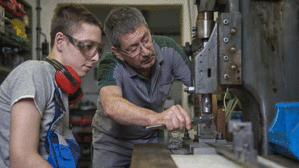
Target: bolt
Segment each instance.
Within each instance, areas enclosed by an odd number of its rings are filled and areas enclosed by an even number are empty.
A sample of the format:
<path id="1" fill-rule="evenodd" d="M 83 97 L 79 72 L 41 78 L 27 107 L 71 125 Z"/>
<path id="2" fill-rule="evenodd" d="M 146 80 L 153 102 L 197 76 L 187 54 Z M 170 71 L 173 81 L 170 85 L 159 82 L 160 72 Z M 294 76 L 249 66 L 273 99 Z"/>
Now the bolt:
<path id="1" fill-rule="evenodd" d="M 225 62 L 229 60 L 229 57 L 228 56 L 224 56 L 223 58 Z"/>
<path id="2" fill-rule="evenodd" d="M 210 108 L 211 107 L 211 103 L 207 102 L 206 101 L 205 106 L 206 108 Z"/>
<path id="3" fill-rule="evenodd" d="M 192 93 L 191 94 L 195 92 L 195 88 L 191 86 L 191 87 L 184 88 L 184 91 L 188 93 Z"/>
<path id="4" fill-rule="evenodd" d="M 223 40 L 226 44 L 229 40 L 229 39 L 225 37 Z"/>
<path id="5" fill-rule="evenodd" d="M 234 34 L 238 31 L 234 28 L 232 28 L 231 31 L 232 34 Z"/>
<path id="6" fill-rule="evenodd" d="M 237 66 L 233 65 L 232 64 L 231 69 L 236 69 L 236 67 Z"/>
<path id="7" fill-rule="evenodd" d="M 229 79 L 229 75 L 228 74 L 224 74 L 224 79 L 227 80 Z"/>
<path id="8" fill-rule="evenodd" d="M 231 51 L 234 52 L 237 50 L 236 47 L 231 47 Z"/>
<path id="9" fill-rule="evenodd" d="M 228 20 L 226 19 L 224 19 L 223 22 L 223 24 L 227 25 L 228 24 Z"/>
<path id="10" fill-rule="evenodd" d="M 191 37 L 194 38 L 196 38 L 198 36 L 194 33 L 192 33 Z"/>
<path id="11" fill-rule="evenodd" d="M 248 149 L 249 147 L 249 146 L 246 142 L 243 146 L 244 149 Z"/>

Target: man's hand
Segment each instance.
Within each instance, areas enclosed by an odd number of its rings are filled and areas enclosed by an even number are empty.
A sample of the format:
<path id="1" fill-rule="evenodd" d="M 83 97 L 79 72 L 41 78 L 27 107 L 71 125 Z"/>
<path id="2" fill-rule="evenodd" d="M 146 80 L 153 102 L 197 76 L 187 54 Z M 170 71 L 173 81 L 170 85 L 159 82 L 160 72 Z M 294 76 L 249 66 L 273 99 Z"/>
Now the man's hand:
<path id="1" fill-rule="evenodd" d="M 189 113 L 183 108 L 179 105 L 173 105 L 168 109 L 161 113 L 156 114 L 158 115 L 157 124 L 165 125 L 167 130 L 170 131 L 174 130 L 179 129 L 183 130 L 185 128 L 190 129 L 192 124 L 191 123 L 191 119 Z"/>

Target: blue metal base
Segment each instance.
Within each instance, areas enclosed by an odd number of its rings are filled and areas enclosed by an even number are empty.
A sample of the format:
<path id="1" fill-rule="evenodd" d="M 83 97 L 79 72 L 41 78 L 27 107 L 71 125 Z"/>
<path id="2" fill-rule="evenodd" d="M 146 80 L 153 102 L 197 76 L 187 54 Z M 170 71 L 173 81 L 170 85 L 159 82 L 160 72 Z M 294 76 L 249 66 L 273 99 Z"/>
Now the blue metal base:
<path id="1" fill-rule="evenodd" d="M 270 127 L 269 126 L 268 135 L 268 139 L 270 147 L 274 150 L 274 151 L 286 156 L 299 160 L 299 102 L 295 102 L 291 103 L 280 103 L 276 104 L 276 114 Z"/>

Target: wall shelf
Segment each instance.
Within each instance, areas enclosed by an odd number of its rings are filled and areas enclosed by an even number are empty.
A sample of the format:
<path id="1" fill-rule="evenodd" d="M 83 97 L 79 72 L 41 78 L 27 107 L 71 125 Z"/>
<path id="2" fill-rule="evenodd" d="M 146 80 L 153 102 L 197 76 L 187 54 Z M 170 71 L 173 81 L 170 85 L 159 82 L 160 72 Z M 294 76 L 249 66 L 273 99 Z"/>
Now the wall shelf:
<path id="1" fill-rule="evenodd" d="M 17 0 L 13 2 L 11 1 L 2 1 L 0 5 L 0 47 L 0 68 L 1 66 L 0 73 L 1 71 L 0 78 L 0 83 L 4 79 L 11 70 L 18 64 L 27 60 L 32 59 L 32 9 L 31 5 L 24 0 Z M 20 15 L 19 11 L 25 11 L 28 16 Z M 7 4 L 8 2 L 15 5 L 14 8 L 8 7 Z M 15 19 L 20 22 L 18 24 L 10 22 Z M 26 33 L 27 37 L 21 37 L 22 34 L 16 34 L 18 33 Z M 13 27 L 17 25 L 21 25 L 18 30 L 18 31 Z M 24 9 L 18 8 L 19 4 L 24 7 Z M 12 10 L 16 8 L 18 10 Z M 5 47 L 5 53 L 3 52 Z M 29 19 L 24 19 L 27 17 Z M 24 26 L 22 29 L 22 24 Z"/>

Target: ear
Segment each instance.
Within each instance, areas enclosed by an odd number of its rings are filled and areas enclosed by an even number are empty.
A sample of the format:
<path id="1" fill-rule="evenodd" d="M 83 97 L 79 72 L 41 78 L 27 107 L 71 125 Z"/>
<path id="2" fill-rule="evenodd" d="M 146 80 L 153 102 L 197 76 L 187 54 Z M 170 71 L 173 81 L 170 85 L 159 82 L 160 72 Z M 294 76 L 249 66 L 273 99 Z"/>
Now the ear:
<path id="1" fill-rule="evenodd" d="M 122 55 L 121 55 L 119 50 L 115 47 L 112 46 L 111 48 L 112 50 L 115 54 L 120 60 L 124 61 L 124 59 Z"/>
<path id="2" fill-rule="evenodd" d="M 64 43 L 66 39 L 65 35 L 61 32 L 57 32 L 54 41 L 55 39 L 54 46 L 56 46 L 56 48 L 60 51 L 62 51 L 65 43 Z"/>

